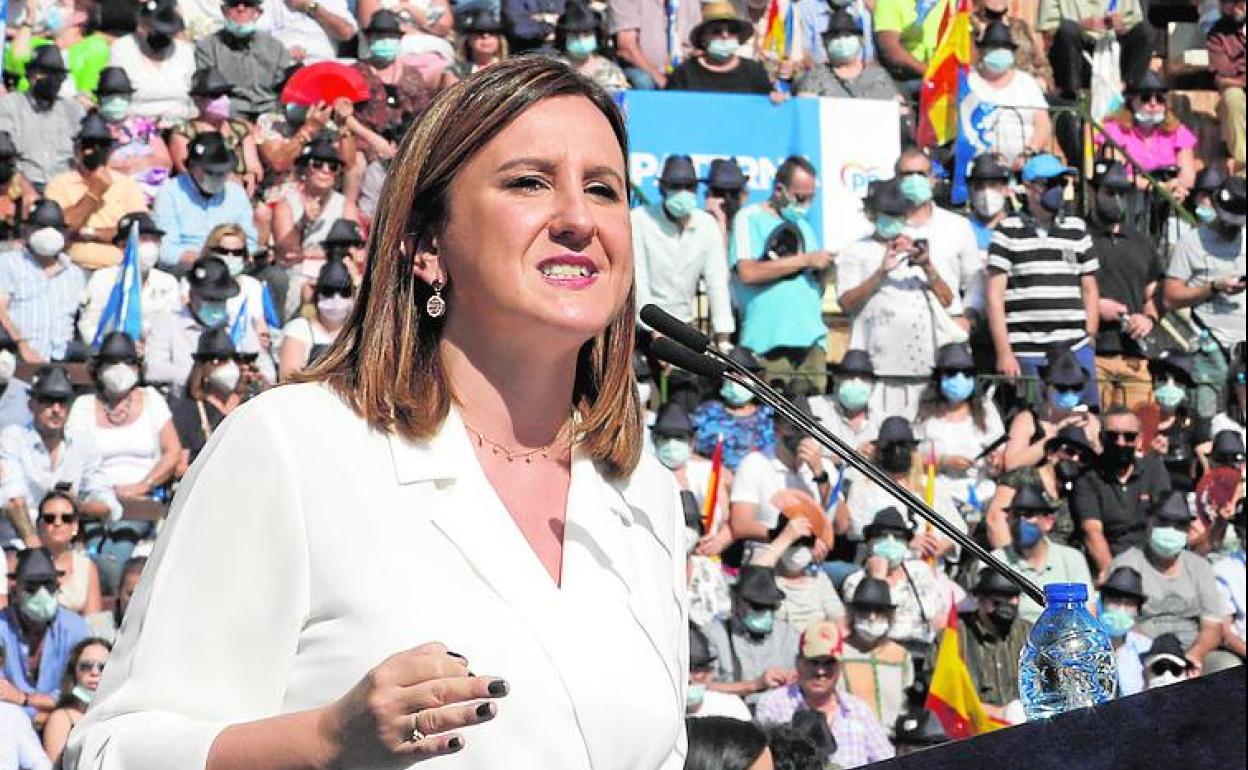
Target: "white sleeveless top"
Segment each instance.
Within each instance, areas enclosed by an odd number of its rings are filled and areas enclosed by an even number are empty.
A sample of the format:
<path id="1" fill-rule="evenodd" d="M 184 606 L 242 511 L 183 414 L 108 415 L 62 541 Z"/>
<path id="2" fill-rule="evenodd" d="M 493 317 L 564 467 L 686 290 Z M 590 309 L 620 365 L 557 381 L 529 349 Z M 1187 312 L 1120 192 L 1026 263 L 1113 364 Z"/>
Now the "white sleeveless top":
<path id="1" fill-rule="evenodd" d="M 76 399 L 66 423 L 66 433 L 89 436 L 102 456 L 101 468 L 109 484 L 114 486 L 138 483 L 151 471 L 161 456 L 160 432 L 172 417 L 165 398 L 151 386 L 143 389 L 142 413 L 133 423 L 122 426 L 103 426 L 98 424 L 95 411 L 96 395 L 84 394 Z"/>
<path id="2" fill-rule="evenodd" d="M 77 549 L 69 551 L 72 565 L 72 571 L 63 582 L 57 595 L 58 602 L 61 606 L 81 615 L 85 607 L 89 585 L 90 558 Z"/>

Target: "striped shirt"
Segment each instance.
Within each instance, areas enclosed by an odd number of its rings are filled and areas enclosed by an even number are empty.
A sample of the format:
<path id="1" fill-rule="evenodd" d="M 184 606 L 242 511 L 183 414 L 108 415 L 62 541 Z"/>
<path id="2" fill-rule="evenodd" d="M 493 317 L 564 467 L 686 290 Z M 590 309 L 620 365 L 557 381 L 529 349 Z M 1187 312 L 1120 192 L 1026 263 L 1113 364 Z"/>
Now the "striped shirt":
<path id="1" fill-rule="evenodd" d="M 993 235 L 988 258 L 989 271 L 993 274 L 1005 273 L 1008 277 L 1004 299 L 1005 318 L 1010 345 L 1014 353 L 1040 353 L 1058 342 L 1073 347 L 1087 336 L 1087 318 L 1082 295 L 1081 278 L 1097 273 L 1098 264 L 1085 223 L 1079 217 L 1067 216 L 1055 222 L 1053 228 L 1047 231 L 1029 217 L 1015 214 L 1002 221 Z"/>
<path id="2" fill-rule="evenodd" d="M 83 300 L 86 286 L 86 274 L 63 253 L 57 258 L 61 269 L 49 275 L 38 261 L 24 247 L 0 254 L 0 296 L 6 303 L 7 312 L 20 338 L 25 340 L 45 359 L 60 360 L 65 357 L 67 345 L 74 337 L 74 318 Z"/>

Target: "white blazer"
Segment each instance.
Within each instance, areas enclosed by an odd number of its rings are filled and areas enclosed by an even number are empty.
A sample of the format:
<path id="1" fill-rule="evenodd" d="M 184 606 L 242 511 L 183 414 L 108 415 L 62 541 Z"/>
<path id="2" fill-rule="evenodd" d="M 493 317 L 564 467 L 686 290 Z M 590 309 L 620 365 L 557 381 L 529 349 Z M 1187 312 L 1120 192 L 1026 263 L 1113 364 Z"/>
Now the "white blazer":
<path id="1" fill-rule="evenodd" d="M 684 715 L 688 641 L 682 518 L 675 479 L 648 456 L 628 481 L 610 482 L 583 453 L 574 453 L 566 516 L 561 589 L 557 588 L 486 479 L 456 411 L 429 442 L 412 443 L 374 431 L 322 385 L 291 385 L 272 390 L 237 410 L 214 434 L 185 481 L 127 614 L 95 701 L 72 735 L 64 766 L 81 770 L 201 770 L 216 735 L 230 724 L 316 707 L 336 700 L 388 656 L 434 640 L 467 657 L 474 674 L 507 678 L 512 688 L 493 721 L 464 729 L 465 749 L 431 764 L 449 770 L 680 770 L 685 752 Z"/>

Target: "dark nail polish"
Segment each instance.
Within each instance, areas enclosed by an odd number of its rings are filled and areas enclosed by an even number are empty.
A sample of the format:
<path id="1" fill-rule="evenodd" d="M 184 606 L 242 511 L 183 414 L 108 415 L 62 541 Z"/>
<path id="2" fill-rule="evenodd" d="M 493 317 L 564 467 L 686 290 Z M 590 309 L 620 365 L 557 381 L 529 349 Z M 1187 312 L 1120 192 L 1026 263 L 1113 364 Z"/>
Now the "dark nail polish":
<path id="1" fill-rule="evenodd" d="M 492 705 L 488 703 L 481 703 L 476 709 L 476 716 L 479 718 L 487 718 L 491 716 L 493 712 Z"/>
<path id="2" fill-rule="evenodd" d="M 463 747 L 463 739 L 458 736 L 453 736 L 448 740 L 447 745 L 448 749 L 456 751 Z"/>
<path id="3" fill-rule="evenodd" d="M 468 659 L 464 656 L 455 652 L 448 650 L 445 654 L 449 656 L 460 660 L 466 663 Z"/>
<path id="4" fill-rule="evenodd" d="M 497 696 L 503 696 L 507 694 L 509 690 L 509 685 L 505 680 L 497 679 L 488 684 L 488 691 L 490 695 Z"/>

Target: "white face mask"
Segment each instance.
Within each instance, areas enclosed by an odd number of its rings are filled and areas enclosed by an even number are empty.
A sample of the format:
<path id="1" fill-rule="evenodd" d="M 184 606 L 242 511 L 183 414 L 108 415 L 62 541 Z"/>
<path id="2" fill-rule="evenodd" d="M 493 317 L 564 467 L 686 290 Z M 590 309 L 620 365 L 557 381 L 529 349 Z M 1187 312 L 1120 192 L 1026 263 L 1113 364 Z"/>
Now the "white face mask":
<path id="1" fill-rule="evenodd" d="M 140 242 L 138 246 L 137 254 L 141 271 L 146 273 L 153 269 L 158 263 L 160 254 L 160 243 L 148 241 L 146 242 Z"/>
<path id="2" fill-rule="evenodd" d="M 241 377 L 241 371 L 237 363 L 230 361 L 214 369 L 207 375 L 206 380 L 208 386 L 220 393 L 225 394 L 232 393 L 237 386 Z"/>
<path id="3" fill-rule="evenodd" d="M 64 235 L 58 229 L 51 227 L 45 227 L 31 233 L 27 240 L 30 250 L 36 255 L 45 259 L 50 259 L 60 254 L 65 244 Z"/>
<path id="4" fill-rule="evenodd" d="M 1148 689 L 1153 689 L 1170 685 L 1183 681 L 1186 677 L 1169 672 L 1165 672 L 1151 678 L 1148 683 Z"/>
<path id="5" fill-rule="evenodd" d="M 328 322 L 335 325 L 340 324 L 349 316 L 352 308 L 352 299 L 337 295 L 321 297 L 317 303 L 317 308 L 322 317 Z"/>
<path id="6" fill-rule="evenodd" d="M 781 565 L 784 570 L 790 572 L 799 572 L 804 570 L 813 562 L 813 554 L 811 549 L 806 546 L 797 546 L 788 548 L 781 558 Z"/>
<path id="7" fill-rule="evenodd" d="M 0 350 L 0 383 L 6 384 L 11 380 L 15 373 L 17 362 L 16 356 L 10 350 Z"/>
<path id="8" fill-rule="evenodd" d="M 101 369 L 99 376 L 100 383 L 105 395 L 111 398 L 116 398 L 124 395 L 132 390 L 138 382 L 138 373 L 130 365 L 123 363 L 115 363 Z"/>
<path id="9" fill-rule="evenodd" d="M 972 200 L 972 205 L 976 213 L 983 218 L 987 219 L 997 215 L 1004 208 L 1006 199 L 1004 193 L 995 189 L 984 189 L 974 192 Z"/>
<path id="10" fill-rule="evenodd" d="M 890 624 L 887 618 L 860 618 L 855 620 L 854 625 L 855 632 L 865 641 L 872 642 L 884 637 L 888 632 Z"/>

